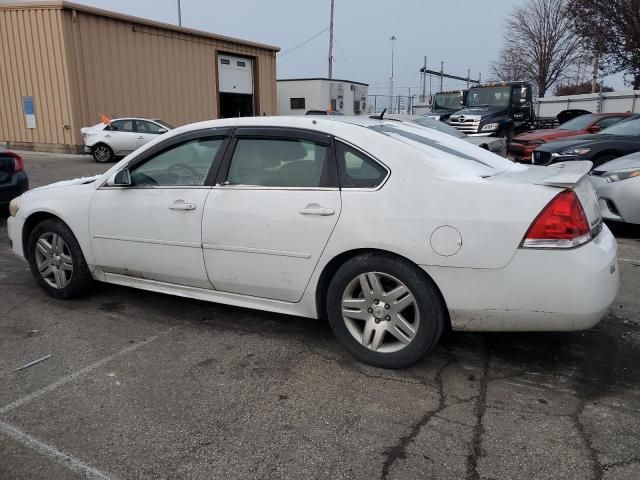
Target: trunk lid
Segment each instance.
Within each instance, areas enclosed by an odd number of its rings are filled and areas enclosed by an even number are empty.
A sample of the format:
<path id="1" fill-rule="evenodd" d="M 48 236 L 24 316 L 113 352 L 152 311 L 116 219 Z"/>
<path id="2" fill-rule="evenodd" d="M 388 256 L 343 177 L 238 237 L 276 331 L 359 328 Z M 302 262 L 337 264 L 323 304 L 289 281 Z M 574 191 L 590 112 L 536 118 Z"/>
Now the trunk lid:
<path id="1" fill-rule="evenodd" d="M 526 170 L 510 171 L 491 177 L 497 181 L 504 181 L 516 183 L 532 184 L 556 188 L 560 190 L 571 189 L 577 194 L 594 236 L 602 223 L 602 218 L 597 195 L 588 176 L 593 164 L 589 161 L 571 161 L 545 166 L 530 166 Z"/>

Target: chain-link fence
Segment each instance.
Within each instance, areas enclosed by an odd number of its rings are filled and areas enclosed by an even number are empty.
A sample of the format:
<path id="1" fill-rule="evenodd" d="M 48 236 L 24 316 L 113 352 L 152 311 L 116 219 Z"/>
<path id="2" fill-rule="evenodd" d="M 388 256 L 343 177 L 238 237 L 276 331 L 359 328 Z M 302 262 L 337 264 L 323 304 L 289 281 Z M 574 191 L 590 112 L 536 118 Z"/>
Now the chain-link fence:
<path id="1" fill-rule="evenodd" d="M 393 114 L 413 114 L 416 105 L 424 104 L 426 103 L 421 95 L 404 96 L 372 95 L 368 95 L 368 102 L 367 113 L 379 113 L 386 109 L 387 109 L 386 113 Z"/>

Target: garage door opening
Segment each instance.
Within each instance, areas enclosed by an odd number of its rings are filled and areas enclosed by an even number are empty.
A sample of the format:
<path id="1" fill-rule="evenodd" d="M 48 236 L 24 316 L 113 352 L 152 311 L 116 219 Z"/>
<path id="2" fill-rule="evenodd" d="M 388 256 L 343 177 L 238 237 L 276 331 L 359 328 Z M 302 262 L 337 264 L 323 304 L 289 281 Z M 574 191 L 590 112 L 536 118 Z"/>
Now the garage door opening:
<path id="1" fill-rule="evenodd" d="M 237 117 L 252 116 L 254 115 L 253 104 L 253 95 L 228 93 L 220 93 L 219 99 L 220 103 L 220 117 L 223 118 Z"/>
<path id="2" fill-rule="evenodd" d="M 219 83 L 219 101 L 220 117 L 224 118 L 248 116 L 254 116 L 254 90 L 253 59 L 223 54 L 219 54 L 218 59 Z"/>

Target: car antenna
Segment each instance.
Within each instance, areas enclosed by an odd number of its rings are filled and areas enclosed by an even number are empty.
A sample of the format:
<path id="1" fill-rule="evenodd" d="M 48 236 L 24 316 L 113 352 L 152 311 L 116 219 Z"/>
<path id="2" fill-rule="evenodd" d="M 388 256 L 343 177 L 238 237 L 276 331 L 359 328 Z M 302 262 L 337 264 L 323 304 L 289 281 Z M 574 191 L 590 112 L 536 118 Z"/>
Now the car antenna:
<path id="1" fill-rule="evenodd" d="M 381 112 L 379 116 L 378 115 L 374 115 L 370 116 L 371 119 L 375 119 L 382 120 L 384 119 L 384 114 L 386 113 L 387 109 L 388 108 L 384 108 L 382 112 Z"/>

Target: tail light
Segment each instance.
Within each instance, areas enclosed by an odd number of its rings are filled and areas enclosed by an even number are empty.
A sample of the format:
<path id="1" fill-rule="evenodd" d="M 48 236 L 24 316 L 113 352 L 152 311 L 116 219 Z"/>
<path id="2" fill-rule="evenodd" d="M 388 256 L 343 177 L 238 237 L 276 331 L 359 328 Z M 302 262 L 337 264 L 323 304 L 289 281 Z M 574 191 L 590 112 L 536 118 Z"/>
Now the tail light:
<path id="1" fill-rule="evenodd" d="M 13 173 L 17 173 L 23 170 L 24 168 L 24 162 L 22 158 L 17 154 L 13 152 L 7 151 L 1 154 L 2 156 L 12 158 L 13 160 L 14 166 L 12 174 Z"/>
<path id="2" fill-rule="evenodd" d="M 531 248 L 573 248 L 588 242 L 592 237 L 588 220 L 575 192 L 571 190 L 565 190 L 557 195 L 542 211 L 533 222 L 523 240 L 522 247 Z"/>

